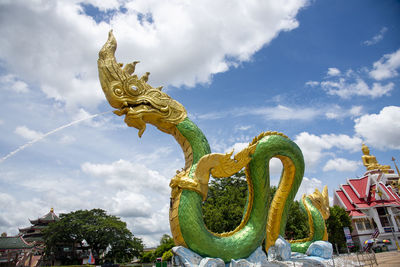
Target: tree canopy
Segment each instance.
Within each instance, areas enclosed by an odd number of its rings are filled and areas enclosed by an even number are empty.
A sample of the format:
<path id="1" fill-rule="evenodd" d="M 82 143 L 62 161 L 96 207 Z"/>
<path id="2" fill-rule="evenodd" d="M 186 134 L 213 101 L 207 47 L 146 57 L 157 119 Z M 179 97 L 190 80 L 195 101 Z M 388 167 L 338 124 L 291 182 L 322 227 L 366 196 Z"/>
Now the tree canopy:
<path id="1" fill-rule="evenodd" d="M 241 171 L 231 177 L 220 179 L 212 179 L 209 185 L 208 195 L 203 207 L 203 217 L 207 228 L 214 232 L 219 233 L 228 232 L 233 230 L 240 224 L 247 199 L 247 184 L 244 172 Z"/>
<path id="2" fill-rule="evenodd" d="M 328 238 L 329 242 L 333 244 L 333 246 L 338 245 L 338 247 L 343 249 L 347 246 L 343 228 L 348 226 L 351 232 L 352 230 L 351 223 L 351 219 L 345 209 L 336 205 L 330 208 L 330 216 L 326 222 L 327 224 Z"/>
<path id="3" fill-rule="evenodd" d="M 112 261 L 125 262 L 132 259 L 135 256 L 139 256 L 143 250 L 143 244 L 141 239 L 135 237 L 127 227 L 126 223 L 122 221 L 117 217 L 112 215 L 108 215 L 103 209 L 94 209 L 90 210 L 80 210 L 64 214 L 60 214 L 60 220 L 50 224 L 48 228 L 43 231 L 46 247 L 47 255 L 57 255 L 62 261 L 66 261 L 72 257 L 72 261 L 78 261 L 78 256 L 75 252 L 77 248 L 77 244 L 81 244 L 85 240 L 93 255 L 97 260 L 102 253 L 105 258 Z M 63 247 L 67 247 L 71 249 L 73 253 L 66 255 L 62 253 Z"/>
<path id="4" fill-rule="evenodd" d="M 148 251 L 142 254 L 141 258 L 140 258 L 142 263 L 146 263 L 153 262 L 156 258 L 160 258 L 161 257 L 163 261 L 168 261 L 172 258 L 172 254 L 173 255 L 171 250 L 174 246 L 174 242 L 172 237 L 166 234 L 165 234 L 161 237 L 160 242 L 160 244 L 156 249 L 152 251 Z"/>
<path id="5" fill-rule="evenodd" d="M 247 201 L 247 184 L 244 172 L 242 170 L 229 178 L 217 179 L 212 179 L 209 185 L 209 189 L 207 199 L 203 205 L 203 217 L 207 228 L 214 232 L 220 233 L 232 231 L 240 224 Z M 300 209 L 300 205 L 298 201 L 294 201 L 290 207 L 285 234 L 287 239 L 299 239 L 307 236 L 309 227 L 307 218 L 304 212 Z M 276 185 L 269 188 L 270 189 L 269 200 L 269 206 L 277 189 Z"/>
<path id="6" fill-rule="evenodd" d="M 285 232 L 285 238 L 288 240 L 292 240 L 301 239 L 307 237 L 309 233 L 309 227 L 307 215 L 301 210 L 299 201 L 294 201 L 291 205 L 289 210 L 288 215 Z"/>

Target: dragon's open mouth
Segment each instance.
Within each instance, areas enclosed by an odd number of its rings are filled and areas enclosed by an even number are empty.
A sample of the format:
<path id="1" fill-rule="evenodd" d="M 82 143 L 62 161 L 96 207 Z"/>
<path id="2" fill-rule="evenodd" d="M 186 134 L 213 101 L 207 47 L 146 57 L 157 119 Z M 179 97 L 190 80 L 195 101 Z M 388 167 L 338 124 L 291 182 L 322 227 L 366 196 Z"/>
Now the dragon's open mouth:
<path id="1" fill-rule="evenodd" d="M 130 114 L 142 112 L 147 112 L 151 111 L 154 112 L 161 111 L 163 110 L 159 108 L 154 106 L 150 101 L 144 100 L 143 100 L 133 103 L 129 103 L 127 102 L 123 103 L 121 108 L 117 110 L 114 111 L 114 113 L 120 116 L 123 115 L 130 113 Z"/>

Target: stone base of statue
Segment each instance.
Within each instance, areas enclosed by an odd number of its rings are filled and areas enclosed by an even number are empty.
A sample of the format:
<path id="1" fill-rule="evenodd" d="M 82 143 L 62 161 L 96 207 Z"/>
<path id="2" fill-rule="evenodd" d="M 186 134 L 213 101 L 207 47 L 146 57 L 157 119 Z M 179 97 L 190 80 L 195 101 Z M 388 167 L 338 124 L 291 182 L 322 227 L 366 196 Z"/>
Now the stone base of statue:
<path id="1" fill-rule="evenodd" d="M 273 267 L 286 266 L 286 265 L 269 261 L 265 253 L 263 252 L 261 246 L 257 249 L 246 259 L 233 260 L 229 263 L 225 264 L 223 260 L 219 258 L 210 258 L 206 257 L 204 258 L 187 248 L 180 246 L 172 248 L 174 256 L 173 260 L 174 264 L 173 266 L 190 267 L 260 267 L 264 266 L 269 267 Z"/>
<path id="2" fill-rule="evenodd" d="M 324 267 L 333 265 L 332 258 L 333 249 L 331 243 L 324 241 L 317 241 L 312 243 L 305 254 L 295 252 L 291 252 L 290 244 L 280 236 L 279 237 L 274 245 L 268 251 L 268 256 L 263 252 L 261 246 L 249 257 L 245 259 L 233 260 L 229 263 L 224 263 L 223 259 L 215 258 L 204 258 L 187 248 L 179 246 L 172 249 L 174 256 L 174 266 L 189 267 L 246 267 L 299 266 L 307 267 L 308 266 L 319 266 Z"/>

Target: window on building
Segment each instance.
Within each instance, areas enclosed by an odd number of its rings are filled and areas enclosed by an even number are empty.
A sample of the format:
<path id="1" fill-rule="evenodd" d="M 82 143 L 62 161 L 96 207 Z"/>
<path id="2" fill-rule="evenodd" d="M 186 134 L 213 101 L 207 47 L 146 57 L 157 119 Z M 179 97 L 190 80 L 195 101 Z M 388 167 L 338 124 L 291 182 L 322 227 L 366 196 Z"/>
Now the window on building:
<path id="1" fill-rule="evenodd" d="M 361 231 L 365 230 L 364 225 L 362 221 L 357 221 L 356 224 L 357 230 L 360 231 Z"/>
<path id="2" fill-rule="evenodd" d="M 377 210 L 377 212 L 379 216 L 382 227 L 392 227 L 392 224 L 390 218 L 389 218 L 390 216 L 387 211 L 386 207 L 378 207 Z"/>
<path id="3" fill-rule="evenodd" d="M 365 228 L 365 229 L 370 230 L 368 229 L 372 229 L 372 226 L 369 220 L 368 220 L 364 222 Z"/>

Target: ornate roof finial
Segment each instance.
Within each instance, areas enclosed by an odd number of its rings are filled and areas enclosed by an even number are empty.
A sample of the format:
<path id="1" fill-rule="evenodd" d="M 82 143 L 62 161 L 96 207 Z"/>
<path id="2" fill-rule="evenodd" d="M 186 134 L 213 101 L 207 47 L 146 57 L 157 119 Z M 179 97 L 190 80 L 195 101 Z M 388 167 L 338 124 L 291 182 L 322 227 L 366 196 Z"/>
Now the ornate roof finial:
<path id="1" fill-rule="evenodd" d="M 393 156 L 392 158 L 392 162 L 393 160 L 396 169 L 399 176 L 400 177 L 400 173 L 397 165 L 395 161 L 396 160 Z M 400 180 L 400 178 L 398 179 Z"/>
<path id="2" fill-rule="evenodd" d="M 50 210 L 51 213 L 55 213 L 54 212 L 53 206 Z"/>

